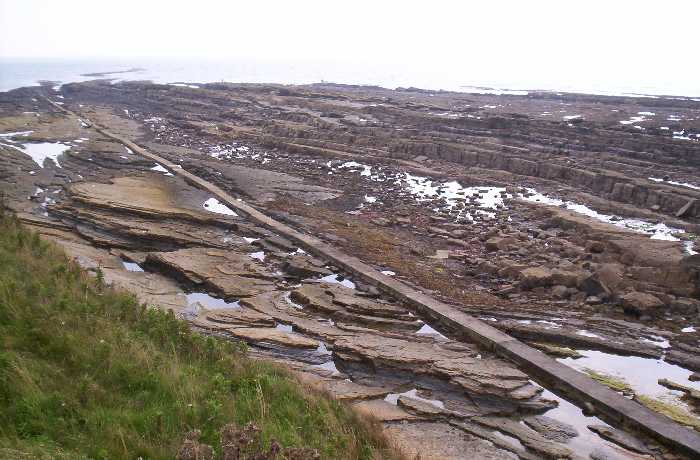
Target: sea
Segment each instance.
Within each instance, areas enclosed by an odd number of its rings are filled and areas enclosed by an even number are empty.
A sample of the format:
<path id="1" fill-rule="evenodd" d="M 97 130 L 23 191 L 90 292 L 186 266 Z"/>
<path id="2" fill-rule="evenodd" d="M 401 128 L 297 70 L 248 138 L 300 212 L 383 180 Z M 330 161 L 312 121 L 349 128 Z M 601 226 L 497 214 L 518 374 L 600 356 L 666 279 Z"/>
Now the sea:
<path id="1" fill-rule="evenodd" d="M 112 58 L 70 59 L 0 58 L 0 92 L 38 84 L 42 81 L 50 81 L 57 84 L 85 81 L 98 78 L 108 78 L 115 82 L 126 80 L 150 81 L 167 84 L 230 82 L 294 84 L 331 83 L 380 86 L 385 88 L 412 87 L 436 91 L 440 90 L 490 94 L 526 94 L 531 91 L 568 92 L 617 96 L 676 97 L 700 99 L 700 81 L 685 83 L 672 79 L 658 83 L 629 80 L 593 79 L 587 77 L 562 79 L 530 72 L 486 74 L 482 70 L 477 73 L 453 71 L 447 63 L 443 67 L 423 66 L 418 63 L 405 64 L 345 61 L 341 59 L 319 60 L 232 58 L 222 59 L 146 58 Z"/>

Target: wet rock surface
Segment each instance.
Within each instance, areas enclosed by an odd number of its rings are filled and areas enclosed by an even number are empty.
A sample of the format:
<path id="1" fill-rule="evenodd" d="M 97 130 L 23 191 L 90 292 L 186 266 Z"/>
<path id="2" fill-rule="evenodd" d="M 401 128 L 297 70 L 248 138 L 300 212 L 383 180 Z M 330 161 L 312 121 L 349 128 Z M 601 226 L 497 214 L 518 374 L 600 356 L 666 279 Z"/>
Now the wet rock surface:
<path id="1" fill-rule="evenodd" d="M 632 436 L 618 430 L 613 429 L 607 426 L 592 425 L 587 428 L 599 434 L 603 437 L 629 450 L 644 454 L 649 453 L 649 449 L 640 441 Z"/>
<path id="2" fill-rule="evenodd" d="M 260 344 L 268 342 L 289 347 L 296 348 L 316 349 L 319 344 L 317 341 L 305 337 L 301 335 L 275 329 L 265 328 L 258 328 L 252 327 L 238 328 L 233 328 L 225 329 L 226 333 L 234 337 L 253 344 Z"/>
<path id="3" fill-rule="evenodd" d="M 545 438 L 553 441 L 564 442 L 579 435 L 578 431 L 573 426 L 556 420 L 546 416 L 535 416 L 524 419 L 526 425 L 539 433 Z"/>
<path id="4" fill-rule="evenodd" d="M 676 140 L 651 127 L 632 133 L 594 100 L 539 94 L 527 99 L 327 86 L 298 87 L 283 95 L 275 85 L 206 85 L 199 91 L 182 92 L 158 85 L 125 82 L 106 93 L 100 82 L 63 86 L 66 104 L 296 228 L 317 236 L 395 277 L 565 361 L 632 357 L 698 370 L 698 305 L 700 264 L 688 251 L 697 250 L 698 210 L 696 189 L 647 179 L 661 169 L 680 183 L 697 183 L 697 143 Z M 468 341 L 454 341 L 448 332 L 400 302 L 300 250 L 295 244 L 254 224 L 168 171 L 46 104 L 10 93 L 0 96 L 0 131 L 32 133 L 0 138 L 0 185 L 5 201 L 27 225 L 60 244 L 85 269 L 103 273 L 106 281 L 134 292 L 146 304 L 175 311 L 202 332 L 248 342 L 254 355 L 294 368 L 306 380 L 384 420 L 386 429 L 411 453 L 426 458 L 577 458 L 581 437 L 591 436 L 585 455 L 591 458 L 640 458 L 639 445 L 626 441 L 612 451 L 606 439 L 623 439 L 605 424 L 592 435 L 577 413 L 564 420 L 550 416 L 558 402 L 541 396 L 539 387 L 513 365 Z M 18 147 L 26 142 L 60 142 L 71 147 L 54 161 L 47 159 L 41 166 Z M 543 113 L 564 101 L 588 115 L 574 127 Z M 658 100 L 656 113 L 696 113 L 693 104 Z M 694 382 L 690 372 L 674 373 L 675 391 Z M 645 101 L 605 100 L 612 105 L 635 111 Z M 206 100 L 214 107 L 236 100 L 224 111 L 189 102 Z M 684 129 L 698 129 L 689 115 L 683 119 Z M 39 117 L 23 116 L 25 109 L 39 112 Z"/>

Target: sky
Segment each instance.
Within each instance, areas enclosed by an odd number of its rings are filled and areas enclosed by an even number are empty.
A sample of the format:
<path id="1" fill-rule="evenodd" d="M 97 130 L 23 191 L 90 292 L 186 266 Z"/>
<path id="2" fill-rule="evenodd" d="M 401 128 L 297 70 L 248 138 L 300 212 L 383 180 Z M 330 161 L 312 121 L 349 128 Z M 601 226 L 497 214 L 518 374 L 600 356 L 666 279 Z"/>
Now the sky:
<path id="1" fill-rule="evenodd" d="M 588 0 L 579 2 L 538 0 L 442 1 L 334 1 L 298 0 L 268 1 L 199 0 L 195 1 L 123 0 L 108 2 L 92 0 L 0 0 L 0 57 L 39 57 L 66 58 L 105 57 L 249 58 L 265 60 L 285 59 L 300 62 L 311 60 L 391 67 L 407 71 L 473 75 L 474 80 L 520 81 L 533 87 L 559 81 L 599 82 L 613 86 L 634 80 L 641 86 L 675 86 L 700 94 L 700 0 Z"/>

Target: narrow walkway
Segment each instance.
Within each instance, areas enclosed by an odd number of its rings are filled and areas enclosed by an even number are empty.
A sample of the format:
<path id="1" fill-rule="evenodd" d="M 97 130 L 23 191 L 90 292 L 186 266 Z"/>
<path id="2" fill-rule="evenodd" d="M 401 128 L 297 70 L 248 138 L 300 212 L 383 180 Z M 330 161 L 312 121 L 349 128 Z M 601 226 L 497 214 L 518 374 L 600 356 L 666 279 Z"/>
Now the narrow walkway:
<path id="1" fill-rule="evenodd" d="M 305 250 L 334 264 L 339 268 L 407 304 L 435 323 L 437 330 L 455 339 L 462 338 L 479 344 L 516 363 L 522 370 L 550 390 L 567 399 L 575 401 L 579 407 L 592 406 L 596 415 L 615 426 L 625 427 L 642 432 L 663 443 L 695 458 L 700 458 L 700 435 L 594 381 L 587 376 L 551 358 L 539 351 L 490 326 L 478 319 L 424 294 L 391 277 L 384 275 L 371 266 L 342 252 L 314 237 L 300 232 L 267 216 L 251 206 L 230 195 L 220 188 L 186 171 L 180 166 L 143 148 L 132 141 L 90 122 L 90 126 L 102 134 L 124 145 L 133 151 L 160 164 L 192 185 L 210 193 L 221 202 L 244 215 L 252 221 L 293 241 Z M 49 100 L 54 107 L 63 112 L 87 122 L 87 119 Z"/>

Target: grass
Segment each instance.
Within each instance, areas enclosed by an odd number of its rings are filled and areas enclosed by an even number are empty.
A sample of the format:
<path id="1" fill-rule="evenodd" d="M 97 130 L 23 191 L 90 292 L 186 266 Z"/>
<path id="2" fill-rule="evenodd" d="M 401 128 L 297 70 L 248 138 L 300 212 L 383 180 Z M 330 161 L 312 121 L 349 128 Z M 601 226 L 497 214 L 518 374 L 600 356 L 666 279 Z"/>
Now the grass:
<path id="1" fill-rule="evenodd" d="M 700 419 L 686 410 L 682 407 L 668 402 L 642 395 L 639 395 L 634 398 L 636 400 L 648 408 L 670 418 L 681 425 L 687 426 L 697 431 L 700 431 Z"/>
<path id="2" fill-rule="evenodd" d="M 634 399 L 651 410 L 666 416 L 678 423 L 682 425 L 687 426 L 697 431 L 700 431 L 700 419 L 682 407 L 673 403 L 664 401 L 644 395 L 635 394 L 634 390 L 624 379 L 617 377 L 601 373 L 588 368 L 583 371 L 593 379 L 615 391 L 621 392 L 626 395 L 633 395 Z"/>
<path id="3" fill-rule="evenodd" d="M 568 347 L 559 346 L 551 343 L 541 342 L 530 342 L 530 345 L 552 356 L 559 358 L 568 358 L 577 359 L 582 357 L 583 355 L 577 351 Z"/>
<path id="4" fill-rule="evenodd" d="M 602 373 L 589 368 L 584 369 L 584 371 L 590 378 L 610 388 L 615 391 L 628 395 L 634 394 L 633 388 L 622 378 Z"/>
<path id="5" fill-rule="evenodd" d="M 634 399 L 651 410 L 666 416 L 678 423 L 682 425 L 687 426 L 697 431 L 700 431 L 700 419 L 679 405 L 644 395 L 635 394 L 634 390 L 624 379 L 617 377 L 601 373 L 588 368 L 583 371 L 593 379 L 615 391 L 621 392 L 626 395 L 633 395 Z"/>
<path id="6" fill-rule="evenodd" d="M 282 368 L 246 357 L 244 345 L 191 333 L 185 323 L 168 313 L 139 304 L 132 295 L 103 286 L 100 273 L 91 277 L 67 259 L 61 250 L 21 226 L 13 216 L 0 215 L 0 458 L 106 458 L 173 459 L 185 432 L 195 428 L 202 431 L 201 441 L 218 447 L 220 428 L 231 421 L 241 426 L 253 420 L 261 429 L 264 443 L 274 439 L 282 445 L 315 448 L 326 459 L 394 458 L 375 422 L 364 420 L 342 404 L 304 386 Z"/>

